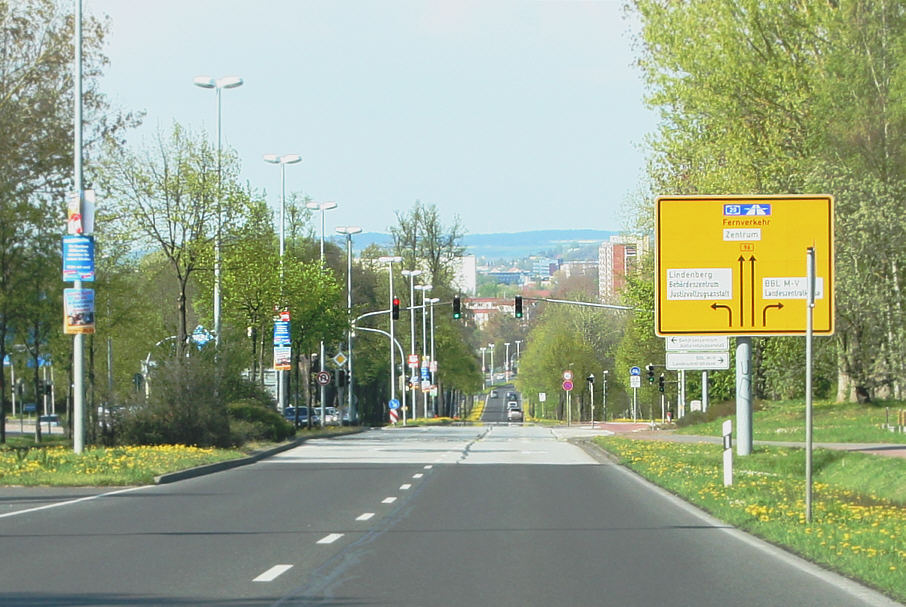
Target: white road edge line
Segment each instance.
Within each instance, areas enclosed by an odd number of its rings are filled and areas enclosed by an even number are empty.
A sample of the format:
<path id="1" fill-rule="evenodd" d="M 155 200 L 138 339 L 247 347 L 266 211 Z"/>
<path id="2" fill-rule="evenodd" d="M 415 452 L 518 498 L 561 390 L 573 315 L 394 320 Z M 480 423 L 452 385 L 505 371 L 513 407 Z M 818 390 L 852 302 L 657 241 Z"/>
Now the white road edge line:
<path id="1" fill-rule="evenodd" d="M 281 564 L 279 565 L 275 565 L 251 581 L 256 582 L 270 582 L 272 581 L 293 567 L 293 565 L 287 564 Z"/>
<path id="2" fill-rule="evenodd" d="M 133 487 L 105 493 L 54 503 L 32 508 L 1 514 L 0 519 L 39 511 L 78 503 L 93 500 L 100 498 L 129 492 L 150 487 L 151 485 Z"/>
<path id="3" fill-rule="evenodd" d="M 412 485 L 408 483 L 401 485 L 399 489 L 404 491 L 410 489 Z"/>
<path id="4" fill-rule="evenodd" d="M 366 512 L 357 517 L 355 520 L 360 521 L 366 521 L 370 519 L 374 516 L 374 513 L 368 512 Z"/>
<path id="5" fill-rule="evenodd" d="M 331 544 L 341 538 L 345 534 L 337 533 L 332 533 L 319 540 L 316 544 Z"/>
<path id="6" fill-rule="evenodd" d="M 390 504 L 394 503 L 397 499 L 397 497 L 387 497 L 381 502 L 384 504 Z"/>

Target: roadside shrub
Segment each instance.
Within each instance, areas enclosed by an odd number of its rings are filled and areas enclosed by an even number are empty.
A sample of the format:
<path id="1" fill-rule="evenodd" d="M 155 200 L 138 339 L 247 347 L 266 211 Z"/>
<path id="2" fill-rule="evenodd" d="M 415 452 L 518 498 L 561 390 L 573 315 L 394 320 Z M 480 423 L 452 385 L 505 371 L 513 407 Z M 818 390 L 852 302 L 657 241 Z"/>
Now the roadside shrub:
<path id="1" fill-rule="evenodd" d="M 295 434 L 295 429 L 292 424 L 286 422 L 277 411 L 252 399 L 245 399 L 228 403 L 227 410 L 230 422 L 230 432 L 231 442 L 236 446 L 252 441 L 262 441 L 279 442 L 287 439 Z"/>
<path id="2" fill-rule="evenodd" d="M 205 447 L 231 447 L 230 427 L 226 409 L 217 396 L 217 385 L 214 361 L 201 355 L 179 359 L 175 358 L 159 362 L 155 367 L 149 381 L 149 397 L 130 406 L 124 416 L 118 440 L 121 444 L 142 445 L 177 444 Z"/>

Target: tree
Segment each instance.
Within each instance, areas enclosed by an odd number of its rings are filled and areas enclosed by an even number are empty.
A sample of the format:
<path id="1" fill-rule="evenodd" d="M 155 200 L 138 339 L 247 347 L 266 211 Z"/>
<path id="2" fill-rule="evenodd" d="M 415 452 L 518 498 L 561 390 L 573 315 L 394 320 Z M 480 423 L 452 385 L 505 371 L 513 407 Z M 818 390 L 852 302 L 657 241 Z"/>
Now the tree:
<path id="1" fill-rule="evenodd" d="M 250 206 L 247 192 L 235 185 L 239 167 L 233 155 L 223 154 L 222 177 L 218 176 L 217 152 L 204 140 L 200 140 L 178 125 L 174 126 L 167 141 L 160 135 L 156 152 L 146 152 L 140 156 L 128 155 L 110 162 L 111 181 L 118 195 L 117 209 L 121 230 L 135 240 L 137 246 L 156 246 L 167 261 L 177 283 L 177 356 L 184 354 L 188 332 L 187 320 L 190 282 L 196 272 L 210 270 L 205 261 L 209 259 L 219 215 L 224 225 L 235 227 L 246 222 Z"/>
<path id="2" fill-rule="evenodd" d="M 417 201 L 409 213 L 396 213 L 397 225 L 390 228 L 393 237 L 396 254 L 402 256 L 404 267 L 412 268 L 423 267 L 430 277 L 430 284 L 437 286 L 449 286 L 454 278 L 454 263 L 456 258 L 464 256 L 465 250 L 461 243 L 464 233 L 458 216 L 448 228 L 442 224 L 436 205 L 425 206 L 421 201 Z"/>

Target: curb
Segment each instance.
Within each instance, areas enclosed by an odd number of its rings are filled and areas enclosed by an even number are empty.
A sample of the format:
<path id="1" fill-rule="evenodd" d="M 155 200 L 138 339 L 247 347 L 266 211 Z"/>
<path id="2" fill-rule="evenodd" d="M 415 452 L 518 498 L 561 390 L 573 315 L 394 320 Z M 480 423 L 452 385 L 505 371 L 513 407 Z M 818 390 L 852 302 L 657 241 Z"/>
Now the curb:
<path id="1" fill-rule="evenodd" d="M 319 438 L 332 438 L 336 436 L 345 436 L 364 432 L 371 428 L 362 428 L 356 431 L 347 432 L 337 435 L 301 437 L 278 445 L 274 447 L 256 452 L 248 456 L 231 460 L 198 466 L 184 470 L 164 474 L 154 477 L 154 485 L 167 484 L 218 472 L 254 463 L 300 445 L 309 440 Z"/>

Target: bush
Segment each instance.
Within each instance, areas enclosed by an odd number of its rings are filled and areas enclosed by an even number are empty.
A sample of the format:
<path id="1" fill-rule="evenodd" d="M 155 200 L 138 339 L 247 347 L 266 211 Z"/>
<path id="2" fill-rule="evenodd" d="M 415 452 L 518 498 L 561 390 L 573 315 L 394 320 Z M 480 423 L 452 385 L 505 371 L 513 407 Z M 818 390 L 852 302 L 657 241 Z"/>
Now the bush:
<path id="1" fill-rule="evenodd" d="M 231 442 L 236 446 L 252 441 L 262 441 L 279 442 L 287 439 L 295 434 L 295 429 L 293 425 L 285 421 L 277 411 L 252 399 L 244 399 L 232 402 L 227 405 L 227 410 L 230 421 L 230 430 Z"/>

